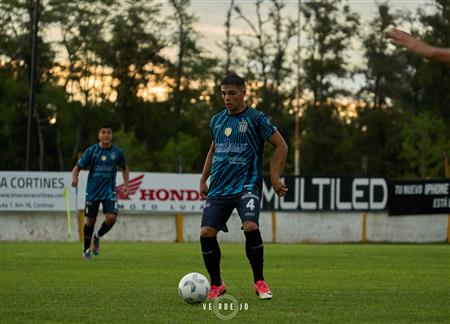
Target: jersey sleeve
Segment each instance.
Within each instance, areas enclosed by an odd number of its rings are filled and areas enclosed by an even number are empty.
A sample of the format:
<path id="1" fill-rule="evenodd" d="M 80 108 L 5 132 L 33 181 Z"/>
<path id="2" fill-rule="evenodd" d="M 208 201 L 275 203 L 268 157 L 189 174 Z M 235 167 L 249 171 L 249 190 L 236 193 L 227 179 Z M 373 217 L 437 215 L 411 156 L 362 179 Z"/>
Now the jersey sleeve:
<path id="1" fill-rule="evenodd" d="M 214 136 L 212 122 L 213 124 L 213 122 L 212 118 L 209 124 L 209 130 L 212 141 L 214 142 Z"/>
<path id="2" fill-rule="evenodd" d="M 259 135 L 264 141 L 268 139 L 277 131 L 277 127 L 272 124 L 270 120 L 267 116 L 263 114 L 260 119 L 258 133 L 259 131 Z"/>
<path id="3" fill-rule="evenodd" d="M 82 155 L 78 161 L 77 164 L 81 169 L 85 169 L 90 167 L 92 159 L 92 154 L 93 148 L 91 147 L 89 147 Z"/>

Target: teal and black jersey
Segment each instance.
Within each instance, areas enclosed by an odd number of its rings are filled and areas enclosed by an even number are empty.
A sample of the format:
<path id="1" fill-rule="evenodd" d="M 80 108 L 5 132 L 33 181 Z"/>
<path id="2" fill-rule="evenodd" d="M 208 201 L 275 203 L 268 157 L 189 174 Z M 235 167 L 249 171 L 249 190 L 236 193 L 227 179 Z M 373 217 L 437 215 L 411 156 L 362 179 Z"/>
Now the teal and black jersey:
<path id="1" fill-rule="evenodd" d="M 116 199 L 116 174 L 117 166 L 124 168 L 126 167 L 126 160 L 123 152 L 121 149 L 114 145 L 108 148 L 101 148 L 98 143 L 88 148 L 76 164 L 82 169 L 89 169 L 86 192 L 86 201 L 96 201 Z"/>
<path id="2" fill-rule="evenodd" d="M 261 194 L 262 180 L 262 176 L 261 169 L 264 145 L 265 140 L 269 138 L 277 131 L 276 127 L 272 125 L 268 117 L 263 114 L 251 108 L 247 107 L 244 111 L 238 114 L 230 115 L 227 109 L 213 116 L 210 122 L 210 131 L 215 147 L 211 169 L 208 197 L 221 197 L 238 195 L 245 191 Z"/>

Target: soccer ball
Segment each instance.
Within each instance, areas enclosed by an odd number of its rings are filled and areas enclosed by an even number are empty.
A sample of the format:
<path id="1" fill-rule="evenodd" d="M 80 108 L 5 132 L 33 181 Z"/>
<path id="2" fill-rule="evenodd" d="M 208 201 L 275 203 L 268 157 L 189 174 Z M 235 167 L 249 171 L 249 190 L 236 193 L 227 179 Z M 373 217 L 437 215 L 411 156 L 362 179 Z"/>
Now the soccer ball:
<path id="1" fill-rule="evenodd" d="M 199 303 L 205 300 L 209 293 L 210 289 L 210 285 L 208 279 L 203 275 L 199 273 L 193 272 L 186 275 L 180 280 L 179 285 L 179 294 L 186 303 L 191 304 Z"/>

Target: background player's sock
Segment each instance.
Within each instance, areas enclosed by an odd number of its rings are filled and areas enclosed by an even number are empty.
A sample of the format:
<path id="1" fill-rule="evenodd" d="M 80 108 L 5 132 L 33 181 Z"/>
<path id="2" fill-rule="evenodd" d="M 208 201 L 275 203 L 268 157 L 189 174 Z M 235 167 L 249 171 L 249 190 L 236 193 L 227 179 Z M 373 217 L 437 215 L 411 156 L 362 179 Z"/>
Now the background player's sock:
<path id="1" fill-rule="evenodd" d="M 219 245 L 217 241 L 217 236 L 209 238 L 205 237 L 200 237 L 201 247 L 203 257 L 206 268 L 210 276 L 211 280 L 211 285 L 217 286 L 221 285 L 220 266 L 221 253 Z"/>
<path id="2" fill-rule="evenodd" d="M 99 238 L 106 234 L 112 227 L 113 226 L 110 226 L 104 221 L 101 226 L 99 230 L 97 231 L 96 236 L 98 238 Z"/>
<path id="3" fill-rule="evenodd" d="M 246 254 L 248 258 L 251 265 L 254 277 L 255 284 L 259 280 L 264 280 L 263 273 L 263 243 L 260 231 L 257 228 L 257 230 L 246 232 L 245 230 L 244 232 L 246 239 Z"/>
<path id="4" fill-rule="evenodd" d="M 94 230 L 94 226 L 88 226 L 86 223 L 84 226 L 84 252 L 86 252 L 90 248 L 92 236 Z"/>

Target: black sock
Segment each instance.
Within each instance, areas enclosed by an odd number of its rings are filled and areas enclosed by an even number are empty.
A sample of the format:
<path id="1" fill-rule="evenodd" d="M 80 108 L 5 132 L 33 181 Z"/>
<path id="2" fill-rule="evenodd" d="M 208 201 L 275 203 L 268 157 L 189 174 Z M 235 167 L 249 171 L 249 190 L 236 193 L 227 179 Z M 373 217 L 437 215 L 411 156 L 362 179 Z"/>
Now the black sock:
<path id="1" fill-rule="evenodd" d="M 219 245 L 217 241 L 217 237 L 215 236 L 210 238 L 204 237 L 200 237 L 201 247 L 202 252 L 205 265 L 211 279 L 211 285 L 215 285 L 217 286 L 221 285 L 220 267 L 221 253 Z"/>
<path id="2" fill-rule="evenodd" d="M 101 226 L 100 228 L 97 232 L 97 234 L 96 232 L 98 238 L 99 238 L 106 234 L 112 227 L 112 225 L 110 226 L 104 221 Z"/>
<path id="3" fill-rule="evenodd" d="M 248 258 L 251 265 L 254 277 L 254 281 L 255 283 L 260 280 L 264 280 L 263 273 L 263 243 L 260 231 L 257 228 L 257 230 L 246 232 L 245 230 L 244 232 L 246 239 L 246 254 Z"/>
<path id="4" fill-rule="evenodd" d="M 86 223 L 84 226 L 84 251 L 90 249 L 91 244 L 91 240 L 94 229 L 94 226 L 88 226 Z"/>

